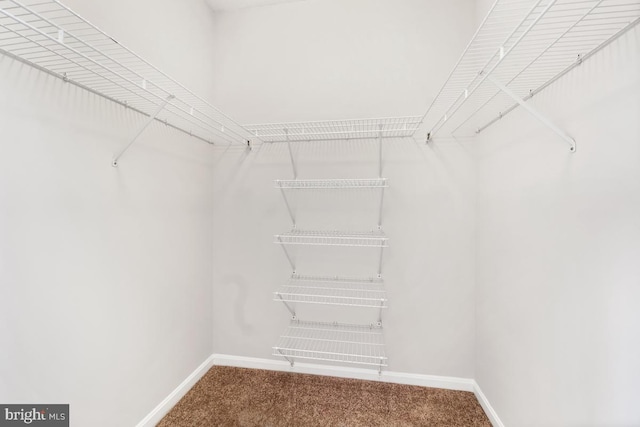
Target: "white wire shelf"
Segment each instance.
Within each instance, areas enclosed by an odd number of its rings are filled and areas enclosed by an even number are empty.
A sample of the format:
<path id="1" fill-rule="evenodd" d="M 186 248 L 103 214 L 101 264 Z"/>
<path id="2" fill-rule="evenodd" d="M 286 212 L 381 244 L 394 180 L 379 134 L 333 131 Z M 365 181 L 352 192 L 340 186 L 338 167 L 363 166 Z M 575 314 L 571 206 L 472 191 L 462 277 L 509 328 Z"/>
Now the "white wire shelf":
<path id="1" fill-rule="evenodd" d="M 223 142 L 247 145 L 248 141 L 256 138 L 227 115 L 161 71 L 58 1 L 54 0 L 0 0 L 0 52 L 49 74 L 150 117 L 167 101 L 166 107 L 154 118 L 166 125 L 209 143 Z"/>
<path id="2" fill-rule="evenodd" d="M 360 232 L 319 231 L 314 231 L 293 229 L 289 232 L 281 234 L 275 235 L 274 243 L 284 245 L 304 245 L 327 246 L 373 247 L 378 248 L 388 247 L 387 243 L 388 239 L 382 231 Z"/>
<path id="3" fill-rule="evenodd" d="M 385 188 L 389 187 L 387 178 L 377 178 L 375 179 L 333 179 L 289 180 L 275 180 L 275 187 L 282 189 L 348 189 L 371 188 Z"/>
<path id="4" fill-rule="evenodd" d="M 409 137 L 413 135 L 421 123 L 421 116 L 409 116 L 407 117 L 377 118 L 363 119 L 302 122 L 259 124 L 244 125 L 256 138 L 266 142 L 302 141 L 327 140 L 340 140 L 381 138 L 392 138 Z"/>
<path id="5" fill-rule="evenodd" d="M 382 280 L 375 278 L 360 279 L 356 278 L 322 277 L 293 275 L 287 283 L 274 293 L 274 300 L 289 303 L 304 303 L 326 305 L 334 305 L 379 308 L 387 308 L 387 299 Z"/>
<path id="6" fill-rule="evenodd" d="M 298 359 L 308 359 L 364 365 L 374 365 L 378 367 L 387 366 L 387 358 L 385 354 L 383 331 L 381 327 L 364 325 L 350 325 L 331 323 L 292 321 L 285 333 L 280 338 L 277 345 L 273 347 L 273 355 L 284 357 L 291 363 Z"/>
<path id="7" fill-rule="evenodd" d="M 526 101 L 640 22 L 640 0 L 497 0 L 458 61 L 447 80 L 425 114 L 425 127 L 432 137 L 437 134 L 469 136 L 481 131 L 521 105 L 496 86 L 496 81 L 505 87 L 522 101 Z"/>

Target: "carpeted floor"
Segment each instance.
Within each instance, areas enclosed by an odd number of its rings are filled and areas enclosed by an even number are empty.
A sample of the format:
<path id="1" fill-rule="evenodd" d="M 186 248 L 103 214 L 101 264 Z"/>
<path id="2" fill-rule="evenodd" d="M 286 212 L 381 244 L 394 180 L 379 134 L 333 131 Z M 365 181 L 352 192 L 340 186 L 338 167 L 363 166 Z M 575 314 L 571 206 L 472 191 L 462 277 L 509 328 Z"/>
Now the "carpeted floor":
<path id="1" fill-rule="evenodd" d="M 369 381 L 270 371 L 216 366 L 212 368 L 160 422 L 159 427 L 226 426 L 381 426 L 465 426 L 491 426 L 473 393 Z"/>

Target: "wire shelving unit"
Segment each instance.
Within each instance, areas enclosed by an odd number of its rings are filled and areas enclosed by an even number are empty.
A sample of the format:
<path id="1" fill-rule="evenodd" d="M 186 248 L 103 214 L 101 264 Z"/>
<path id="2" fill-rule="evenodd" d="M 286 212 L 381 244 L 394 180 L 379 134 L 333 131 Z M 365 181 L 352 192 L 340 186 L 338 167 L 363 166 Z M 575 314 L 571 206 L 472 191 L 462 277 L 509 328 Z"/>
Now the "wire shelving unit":
<path id="1" fill-rule="evenodd" d="M 386 235 L 382 231 L 360 232 L 322 231 L 315 231 L 294 229 L 286 233 L 275 235 L 275 239 L 274 243 L 282 245 L 303 245 L 326 246 L 344 246 L 381 248 L 388 247 Z"/>
<path id="2" fill-rule="evenodd" d="M 341 140 L 383 138 L 394 138 L 411 137 L 421 124 L 421 116 L 408 116 L 406 117 L 374 118 L 363 119 L 318 121 L 258 124 L 249 124 L 244 126 L 257 138 L 265 142 L 309 141 L 322 140 Z"/>
<path id="3" fill-rule="evenodd" d="M 318 189 L 348 189 L 371 188 L 388 188 L 388 178 L 376 178 L 374 179 L 333 179 L 283 180 L 275 180 L 275 187 L 278 188 L 287 190 L 292 189 L 307 189 L 311 190 Z"/>
<path id="4" fill-rule="evenodd" d="M 515 109 L 520 105 L 548 126 L 570 145 L 571 151 L 575 151 L 575 140 L 526 102 L 531 98 L 640 22 L 640 2 L 636 0 L 497 0 L 462 54 L 448 78 L 423 117 L 428 140 L 439 134 L 462 136 L 470 136 L 482 131 Z"/>
<path id="5" fill-rule="evenodd" d="M 0 0 L 0 53 L 20 61 L 51 75 L 138 112 L 148 118 L 149 123 L 155 120 L 208 143 L 236 143 L 246 145 L 257 138 L 231 118 L 205 100 L 182 85 L 57 0 Z"/>
<path id="6" fill-rule="evenodd" d="M 332 323 L 293 321 L 273 349 L 273 355 L 283 357 L 293 365 L 294 361 L 298 359 L 308 359 L 364 365 L 376 366 L 380 369 L 387 365 L 382 327 L 371 325 L 352 325 Z"/>
<path id="7" fill-rule="evenodd" d="M 289 303 L 301 303 L 379 308 L 387 308 L 387 298 L 382 279 L 376 278 L 321 277 L 311 276 L 303 276 L 294 274 L 287 283 L 274 293 L 274 300 Z"/>

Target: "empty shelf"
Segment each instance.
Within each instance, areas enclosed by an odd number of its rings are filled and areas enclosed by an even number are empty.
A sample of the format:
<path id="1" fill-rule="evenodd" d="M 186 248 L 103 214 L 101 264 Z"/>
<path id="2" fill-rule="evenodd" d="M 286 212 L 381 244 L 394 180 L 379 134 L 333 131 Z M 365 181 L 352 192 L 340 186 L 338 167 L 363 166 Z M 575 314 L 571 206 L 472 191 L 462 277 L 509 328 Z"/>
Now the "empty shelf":
<path id="1" fill-rule="evenodd" d="M 276 188 L 287 189 L 347 189 L 370 188 L 385 188 L 389 186 L 387 178 L 377 178 L 373 179 L 322 179 L 300 180 L 275 180 L 275 184 Z"/>
<path id="2" fill-rule="evenodd" d="M 159 107 L 167 103 L 155 120 L 209 143 L 220 142 L 246 144 L 255 137 L 240 125 L 204 99 L 198 96 L 80 16 L 57 0 L 0 0 L 0 52 L 40 70 L 147 116 L 152 116 Z"/>
<path id="3" fill-rule="evenodd" d="M 275 235 L 275 239 L 274 243 L 285 245 L 306 245 L 329 246 L 345 246 L 368 247 L 387 247 L 387 238 L 382 231 L 362 232 L 313 231 L 293 229 L 289 232 L 283 234 Z"/>
<path id="4" fill-rule="evenodd" d="M 440 134 L 463 136 L 475 135 L 520 105 L 496 86 L 495 81 L 506 87 L 522 101 L 526 101 L 622 34 L 640 22 L 640 3 L 636 0 L 497 0 L 463 53 L 425 115 L 425 128 L 431 135 Z"/>
<path id="5" fill-rule="evenodd" d="M 308 359 L 366 365 L 387 366 L 387 358 L 385 354 L 383 331 L 381 327 L 365 325 L 350 325 L 330 323 L 293 321 L 273 349 L 273 355 L 284 357 L 292 363 L 297 359 Z"/>
<path id="6" fill-rule="evenodd" d="M 274 294 L 274 300 L 292 303 L 302 303 L 383 308 L 387 307 L 386 293 L 381 279 L 375 279 L 371 278 L 365 279 L 330 277 L 294 276 Z"/>
<path id="7" fill-rule="evenodd" d="M 285 123 L 254 124 L 245 126 L 255 137 L 267 142 L 302 141 L 325 140 L 339 140 L 401 137 L 411 137 L 421 123 L 421 117 L 411 116 L 409 117 L 375 118 L 365 119 Z"/>

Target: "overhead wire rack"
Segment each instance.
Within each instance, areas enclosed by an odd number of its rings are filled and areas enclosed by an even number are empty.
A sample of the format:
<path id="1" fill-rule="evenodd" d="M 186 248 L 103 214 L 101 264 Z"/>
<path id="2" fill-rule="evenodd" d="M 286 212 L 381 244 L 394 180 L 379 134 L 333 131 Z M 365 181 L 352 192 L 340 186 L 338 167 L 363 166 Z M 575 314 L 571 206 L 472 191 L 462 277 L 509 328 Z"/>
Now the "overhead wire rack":
<path id="1" fill-rule="evenodd" d="M 248 124 L 243 126 L 255 137 L 265 142 L 309 141 L 322 140 L 341 140 L 362 139 L 411 137 L 420 126 L 421 118 L 417 116 L 407 116 L 405 117 L 373 118 L 363 119 L 317 121 L 259 124 Z"/>
<path id="2" fill-rule="evenodd" d="M 353 325 L 333 323 L 293 321 L 273 348 L 273 355 L 283 357 L 292 364 L 298 359 L 310 359 L 323 361 L 347 363 L 361 365 L 373 365 L 381 368 L 387 365 L 382 327 L 374 325 Z"/>
<path id="3" fill-rule="evenodd" d="M 315 276 L 303 276 L 294 274 L 287 283 L 274 293 L 274 300 L 289 303 L 300 303 L 378 308 L 387 308 L 387 298 L 382 279 L 378 278 L 319 277 Z"/>
<path id="4" fill-rule="evenodd" d="M 150 122 L 154 120 L 208 143 L 236 143 L 247 145 L 256 138 L 238 123 L 208 102 L 185 87 L 57 0 L 0 0 L 0 52 L 74 85 L 136 111 L 149 118 Z"/>
<path id="5" fill-rule="evenodd" d="M 566 140 L 574 152 L 575 141 L 528 104 L 528 100 L 640 22 L 640 2 L 636 0 L 497 0 L 469 43 L 444 84 L 423 117 L 428 140 L 439 134 L 459 136 L 470 136 L 482 131 L 521 105 Z"/>

